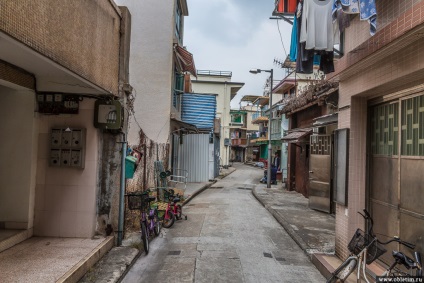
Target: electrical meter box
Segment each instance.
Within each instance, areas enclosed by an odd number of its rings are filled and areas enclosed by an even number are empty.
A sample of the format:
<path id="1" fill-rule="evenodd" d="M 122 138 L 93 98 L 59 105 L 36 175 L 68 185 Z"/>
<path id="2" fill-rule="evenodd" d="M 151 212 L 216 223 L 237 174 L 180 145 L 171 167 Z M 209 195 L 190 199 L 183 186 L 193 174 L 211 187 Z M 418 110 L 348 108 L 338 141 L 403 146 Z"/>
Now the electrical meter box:
<path id="1" fill-rule="evenodd" d="M 123 110 L 121 103 L 117 100 L 96 100 L 95 104 L 94 123 L 94 127 L 101 129 L 110 130 L 118 130 L 122 128 L 124 115 Z"/>
<path id="2" fill-rule="evenodd" d="M 86 129 L 76 128 L 67 128 L 55 128 L 51 129 L 50 154 L 49 165 L 55 167 L 74 168 L 78 168 L 83 169 L 85 164 L 85 145 Z"/>

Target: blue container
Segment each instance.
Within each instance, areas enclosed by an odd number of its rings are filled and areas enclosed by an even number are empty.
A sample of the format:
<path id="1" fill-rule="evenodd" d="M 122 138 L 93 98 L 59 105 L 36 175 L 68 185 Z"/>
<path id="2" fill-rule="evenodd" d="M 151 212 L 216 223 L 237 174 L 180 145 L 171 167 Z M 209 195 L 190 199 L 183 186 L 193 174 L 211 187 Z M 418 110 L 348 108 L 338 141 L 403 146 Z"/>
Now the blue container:
<path id="1" fill-rule="evenodd" d="M 133 178 L 136 168 L 136 166 L 137 158 L 132 156 L 127 156 L 125 159 L 125 177 L 126 179 L 130 179 Z"/>

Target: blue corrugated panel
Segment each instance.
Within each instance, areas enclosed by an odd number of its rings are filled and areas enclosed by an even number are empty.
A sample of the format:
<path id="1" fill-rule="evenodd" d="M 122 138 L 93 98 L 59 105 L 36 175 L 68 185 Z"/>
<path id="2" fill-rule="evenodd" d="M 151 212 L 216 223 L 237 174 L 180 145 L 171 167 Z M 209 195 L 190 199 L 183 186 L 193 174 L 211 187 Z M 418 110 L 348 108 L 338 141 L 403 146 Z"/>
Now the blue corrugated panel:
<path id="1" fill-rule="evenodd" d="M 199 129 L 212 129 L 214 125 L 214 121 L 216 113 L 216 96 L 209 94 L 204 94 L 184 93 L 182 96 L 182 104 L 181 115 L 182 121 L 191 124 L 195 125 Z"/>

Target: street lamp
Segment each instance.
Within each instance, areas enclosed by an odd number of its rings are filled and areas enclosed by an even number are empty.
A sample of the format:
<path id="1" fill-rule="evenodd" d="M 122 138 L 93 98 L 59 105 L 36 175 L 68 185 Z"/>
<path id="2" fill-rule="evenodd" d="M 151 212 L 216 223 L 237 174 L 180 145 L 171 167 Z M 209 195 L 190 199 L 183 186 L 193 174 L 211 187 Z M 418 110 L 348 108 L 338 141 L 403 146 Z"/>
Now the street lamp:
<path id="1" fill-rule="evenodd" d="M 271 134 L 271 126 L 272 110 L 271 112 L 272 104 L 272 98 L 273 78 L 273 69 L 267 70 L 255 69 L 251 69 L 249 72 L 253 74 L 257 74 L 262 72 L 266 72 L 270 73 L 270 83 L 269 104 L 269 111 L 268 132 L 268 151 L 267 172 L 267 188 L 271 188 L 271 166 L 272 160 L 271 155 L 272 155 Z"/>

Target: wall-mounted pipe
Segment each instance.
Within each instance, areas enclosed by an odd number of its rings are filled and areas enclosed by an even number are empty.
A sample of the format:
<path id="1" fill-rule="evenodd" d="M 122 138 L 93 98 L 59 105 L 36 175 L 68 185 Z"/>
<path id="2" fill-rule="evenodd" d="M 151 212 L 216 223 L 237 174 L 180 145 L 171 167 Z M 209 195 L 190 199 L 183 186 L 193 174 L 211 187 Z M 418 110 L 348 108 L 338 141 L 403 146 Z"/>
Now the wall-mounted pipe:
<path id="1" fill-rule="evenodd" d="M 125 181 L 126 183 L 125 174 L 125 162 L 127 147 L 127 142 L 125 133 L 122 133 L 123 137 L 122 145 L 122 149 L 121 170 L 120 187 L 119 202 L 118 229 L 118 233 L 117 246 L 121 246 L 122 245 L 123 235 L 124 225 L 124 221 L 125 191 Z"/>

